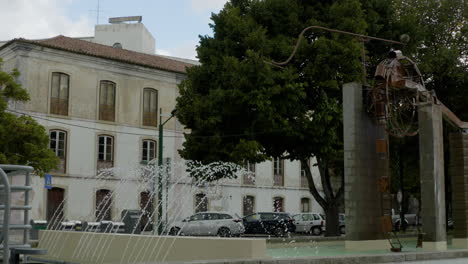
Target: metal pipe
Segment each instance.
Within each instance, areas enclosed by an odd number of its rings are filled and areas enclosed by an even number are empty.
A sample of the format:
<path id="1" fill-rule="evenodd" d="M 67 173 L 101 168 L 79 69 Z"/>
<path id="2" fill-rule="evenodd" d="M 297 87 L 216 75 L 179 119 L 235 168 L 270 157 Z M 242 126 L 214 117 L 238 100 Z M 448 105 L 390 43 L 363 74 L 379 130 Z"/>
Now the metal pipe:
<path id="1" fill-rule="evenodd" d="M 338 30 L 328 28 L 320 26 L 309 26 L 302 30 L 302 31 L 299 35 L 296 45 L 292 53 L 287 60 L 286 60 L 282 62 L 276 62 L 274 61 L 270 62 L 266 61 L 266 63 L 271 64 L 275 66 L 282 66 L 288 64 L 295 54 L 296 53 L 300 43 L 301 39 L 305 32 L 311 29 L 318 29 L 327 31 L 335 33 L 337 33 L 354 36 L 354 37 L 358 37 L 363 41 L 372 40 L 376 40 L 395 44 L 404 45 L 406 45 L 404 43 L 396 41 L 380 38 L 365 35 L 349 32 Z"/>
<path id="2" fill-rule="evenodd" d="M 9 181 L 7 175 L 3 170 L 4 169 L 0 168 L 0 180 L 3 184 L 5 186 L 4 191 L 4 198 L 5 206 L 3 224 L 2 229 L 2 233 L 0 236 L 0 244 L 3 240 L 3 257 L 4 263 L 8 263 L 9 261 L 9 254 L 10 256 L 9 247 L 9 227 L 10 213 L 11 199 L 10 186 Z"/>
<path id="3" fill-rule="evenodd" d="M 23 234 L 23 244 L 28 244 L 29 242 L 29 231 L 28 229 L 24 229 Z M 24 199 L 24 205 L 25 207 L 29 207 L 29 190 L 25 190 Z M 30 172 L 27 169 L 26 171 L 25 178 L 26 176 L 25 182 L 25 186 L 30 186 L 31 184 Z M 30 219 L 29 218 L 29 210 L 25 210 L 24 213 L 24 224 L 29 224 Z"/>

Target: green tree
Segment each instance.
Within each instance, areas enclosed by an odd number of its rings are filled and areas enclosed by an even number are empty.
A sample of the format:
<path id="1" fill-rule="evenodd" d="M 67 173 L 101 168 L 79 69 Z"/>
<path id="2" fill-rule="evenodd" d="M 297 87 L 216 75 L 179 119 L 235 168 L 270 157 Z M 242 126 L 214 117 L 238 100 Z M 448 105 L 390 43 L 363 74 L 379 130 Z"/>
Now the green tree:
<path id="1" fill-rule="evenodd" d="M 295 57 L 282 69 L 264 62 L 273 60 L 280 61 L 289 56 L 300 32 L 309 25 L 318 25 L 358 33 L 365 33 L 366 24 L 360 3 L 354 0 L 338 1 L 308 1 L 273 0 L 261 1 L 234 0 L 227 3 L 220 13 L 212 16 L 214 36 L 202 36 L 197 50 L 201 65 L 188 69 L 188 77 L 180 86 L 181 96 L 177 99 L 178 118 L 192 132 L 187 135 L 181 155 L 185 158 L 208 163 L 215 161 L 232 161 L 240 164 L 245 160 L 259 162 L 274 156 L 292 160 L 300 160 L 305 168 L 311 193 L 327 214 L 327 234 L 338 235 L 338 209 L 343 200 L 343 185 L 334 192 L 330 178 L 332 174 L 342 178 L 342 136 L 341 85 L 346 82 L 362 80 L 361 45 L 357 39 L 349 36 L 320 31 L 307 31 Z M 322 196 L 313 179 L 308 161 L 311 156 L 315 156 L 321 174 Z"/>
<path id="2" fill-rule="evenodd" d="M 430 90 L 435 90 L 438 97 L 456 114 L 463 120 L 468 120 L 468 111 L 466 111 L 466 102 L 468 99 L 468 75 L 468 2 L 463 0 L 458 1 L 442 0 L 429 0 L 425 1 L 409 0 L 395 0 L 395 3 L 399 8 L 396 14 L 396 20 L 401 24 L 407 25 L 407 30 L 412 39 L 413 44 L 410 55 L 417 62 L 425 80 L 426 88 Z"/>
<path id="3" fill-rule="evenodd" d="M 364 80 L 361 53 L 365 51 L 367 79 L 372 79 L 376 64 L 384 58 L 391 47 L 387 43 L 372 41 L 365 43 L 365 49 L 358 39 L 346 35 L 314 30 L 306 32 L 295 56 L 285 67 L 279 68 L 265 62 L 274 61 L 284 61 L 292 52 L 300 31 L 306 27 L 313 25 L 396 40 L 404 33 L 409 34 L 412 41 L 403 48 L 404 54 L 416 60 L 424 72 L 426 64 L 432 66 L 426 76 L 427 87 L 432 88 L 431 82 L 443 75 L 450 83 L 456 79 L 459 86 L 465 80 L 462 68 L 458 67 L 451 73 L 438 72 L 444 67 L 436 65 L 439 60 L 456 65 L 461 65 L 457 59 L 466 58 L 466 40 L 456 42 L 460 49 L 454 52 L 446 47 L 433 48 L 434 53 L 424 50 L 432 44 L 431 36 L 435 38 L 450 25 L 433 32 L 430 26 L 420 27 L 428 20 L 426 10 L 417 4 L 421 2 L 461 2 L 465 1 L 369 0 L 306 1 L 296 0 L 230 0 L 219 14 L 212 15 L 214 36 L 201 36 L 197 52 L 201 64 L 188 70 L 188 77 L 180 86 L 180 96 L 177 101 L 178 118 L 192 132 L 186 135 L 182 157 L 199 161 L 205 164 L 215 161 L 232 161 L 240 164 L 245 160 L 259 162 L 272 157 L 280 157 L 292 160 L 300 160 L 304 167 L 308 167 L 308 160 L 312 155 L 316 158 L 323 192 L 321 196 L 310 170 L 306 170 L 310 191 L 327 215 L 327 235 L 338 235 L 338 209 L 343 201 L 342 105 L 341 88 L 343 83 Z M 341 186 L 332 188 L 332 176 L 341 177 Z M 465 28 L 457 25 L 454 30 L 448 32 L 466 32 Z M 438 21 L 446 24 L 453 20 L 441 16 Z M 447 84 L 445 92 L 452 93 L 453 84 Z M 463 39 L 463 34 L 456 33 L 454 38 Z M 455 10 L 467 10 L 456 8 L 447 10 L 446 15 Z M 462 106 L 459 98 L 452 104 Z M 464 57 L 459 57 L 460 51 L 465 52 Z"/>
<path id="4" fill-rule="evenodd" d="M 44 128 L 31 118 L 27 116 L 20 116 L 7 112 L 8 103 L 12 101 L 20 101 L 24 102 L 29 100 L 29 96 L 27 92 L 16 80 L 19 75 L 19 71 L 6 72 L 1 70 L 2 66 L 2 62 L 0 59 L 0 154 L 0 164 L 8 164 L 27 165 L 32 166 L 40 176 L 54 168 L 58 165 L 58 159 L 52 151 L 48 149 L 49 138 Z"/>

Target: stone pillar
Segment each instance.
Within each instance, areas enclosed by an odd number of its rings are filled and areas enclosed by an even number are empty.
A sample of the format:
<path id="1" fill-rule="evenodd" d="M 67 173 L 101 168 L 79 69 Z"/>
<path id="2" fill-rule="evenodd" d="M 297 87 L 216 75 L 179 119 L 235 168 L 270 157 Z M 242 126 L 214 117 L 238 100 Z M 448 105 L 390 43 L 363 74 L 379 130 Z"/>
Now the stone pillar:
<path id="1" fill-rule="evenodd" d="M 458 133 L 452 133 L 450 136 L 450 151 L 449 172 L 452 184 L 452 197 L 454 229 L 452 244 L 455 247 L 468 248 L 468 168 L 468 134 Z"/>
<path id="2" fill-rule="evenodd" d="M 423 248 L 431 250 L 446 250 L 447 246 L 446 239 L 445 195 L 444 174 L 444 160 L 442 116 L 441 107 L 436 104 L 426 104 L 418 107 L 419 131 L 420 165 L 421 195 L 422 206 L 421 207 L 422 221 L 424 236 Z"/>
<path id="3" fill-rule="evenodd" d="M 344 84 L 343 91 L 344 153 L 345 185 L 346 240 L 345 245 L 347 250 L 362 250 L 389 249 L 390 245 L 385 239 L 385 235 L 382 231 L 381 218 L 383 210 L 383 205 L 378 186 L 378 181 L 380 177 L 388 175 L 388 159 L 378 154 L 376 148 L 377 140 L 386 139 L 386 133 L 384 129 L 373 122 L 366 112 L 363 103 L 363 90 L 361 84 L 355 83 Z"/>

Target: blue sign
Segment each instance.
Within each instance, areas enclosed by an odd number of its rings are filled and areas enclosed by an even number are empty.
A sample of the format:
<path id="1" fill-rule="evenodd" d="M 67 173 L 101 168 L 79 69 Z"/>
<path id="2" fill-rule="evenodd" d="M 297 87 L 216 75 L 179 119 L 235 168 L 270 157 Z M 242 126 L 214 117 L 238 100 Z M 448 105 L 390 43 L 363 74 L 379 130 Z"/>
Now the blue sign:
<path id="1" fill-rule="evenodd" d="M 48 174 L 45 174 L 45 188 L 48 189 L 52 189 L 52 175 Z"/>

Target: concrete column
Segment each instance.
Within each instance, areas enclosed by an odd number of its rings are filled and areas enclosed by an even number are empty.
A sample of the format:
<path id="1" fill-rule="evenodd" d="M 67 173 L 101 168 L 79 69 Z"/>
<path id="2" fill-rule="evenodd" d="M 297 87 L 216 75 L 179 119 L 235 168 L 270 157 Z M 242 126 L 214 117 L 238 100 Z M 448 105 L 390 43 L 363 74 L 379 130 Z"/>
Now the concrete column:
<path id="1" fill-rule="evenodd" d="M 435 104 L 430 104 L 419 106 L 418 110 L 419 128 L 420 167 L 421 192 L 422 210 L 422 220 L 424 236 L 423 248 L 433 250 L 446 250 L 446 228 L 445 205 L 444 167 L 442 114 L 440 106 Z"/>
<path id="2" fill-rule="evenodd" d="M 345 249 L 356 250 L 390 249 L 390 246 L 381 228 L 381 217 L 384 210 L 389 210 L 389 206 L 382 203 L 381 194 L 378 187 L 378 181 L 380 177 L 388 175 L 388 159 L 378 154 L 376 150 L 376 143 L 378 139 L 386 139 L 386 133 L 383 128 L 375 124 L 366 112 L 363 103 L 363 93 L 361 84 L 355 83 L 344 84 L 343 92 L 344 148 L 345 192 L 346 234 Z"/>
<path id="3" fill-rule="evenodd" d="M 452 195 L 454 230 L 454 237 L 452 243 L 454 247 L 468 248 L 468 134 L 458 133 L 452 133 L 449 138 L 450 142 L 450 150 L 449 173 L 452 184 Z"/>

